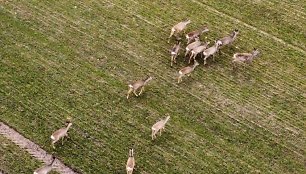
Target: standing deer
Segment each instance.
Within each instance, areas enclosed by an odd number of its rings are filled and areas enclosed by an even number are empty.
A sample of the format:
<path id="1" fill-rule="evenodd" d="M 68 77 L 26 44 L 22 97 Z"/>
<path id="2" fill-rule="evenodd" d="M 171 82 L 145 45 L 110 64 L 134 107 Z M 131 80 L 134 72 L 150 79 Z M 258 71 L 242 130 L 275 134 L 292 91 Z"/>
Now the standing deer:
<path id="1" fill-rule="evenodd" d="M 189 23 L 191 22 L 190 20 L 186 20 L 186 21 L 179 22 L 178 24 L 174 25 L 171 29 L 171 31 L 168 42 L 169 42 L 171 37 L 175 34 L 176 35 L 184 30 Z"/>
<path id="2" fill-rule="evenodd" d="M 175 44 L 171 50 L 171 68 L 173 66 L 173 62 L 176 63 L 176 59 L 179 54 L 179 52 L 181 43 L 178 39 L 177 44 Z"/>
<path id="3" fill-rule="evenodd" d="M 222 46 L 225 46 L 232 43 L 236 38 L 239 33 L 239 30 L 235 29 L 231 34 L 231 35 L 221 38 L 220 41 L 222 42 Z"/>
<path id="4" fill-rule="evenodd" d="M 197 47 L 201 45 L 202 43 L 199 38 L 195 38 L 195 41 L 191 43 L 188 45 L 187 46 L 185 50 L 186 50 L 185 54 L 185 58 L 189 53 L 190 51 Z"/>
<path id="5" fill-rule="evenodd" d="M 152 135 L 152 139 L 153 141 L 155 137 L 156 139 L 156 135 L 159 130 L 161 136 L 162 130 L 164 130 L 165 128 L 165 126 L 168 121 L 170 118 L 170 116 L 167 116 L 166 118 L 155 123 L 152 127 L 152 133 L 151 137 Z"/>
<path id="6" fill-rule="evenodd" d="M 54 144 L 62 138 L 62 146 L 63 144 L 63 140 L 65 136 L 68 137 L 68 133 L 67 135 L 69 129 L 72 125 L 73 124 L 69 121 L 66 122 L 68 123 L 67 127 L 66 127 L 59 129 L 52 134 L 50 138 L 52 139 L 52 147 L 55 148 Z"/>
<path id="7" fill-rule="evenodd" d="M 193 31 L 187 34 L 186 33 L 187 44 L 188 44 L 196 38 L 199 38 L 201 34 L 205 33 L 203 32 L 208 32 L 209 30 L 207 26 L 202 26 L 200 29 Z"/>
<path id="8" fill-rule="evenodd" d="M 127 161 L 126 168 L 127 174 L 132 174 L 135 166 L 135 161 L 133 153 L 133 149 L 130 149 L 129 152 L 129 156 Z"/>
<path id="9" fill-rule="evenodd" d="M 203 55 L 205 56 L 204 59 L 204 66 L 206 63 L 206 59 L 211 56 L 213 56 L 213 61 L 214 59 L 214 55 L 218 50 L 219 48 L 222 44 L 223 43 L 219 40 L 215 42 L 215 45 L 203 51 Z"/>
<path id="10" fill-rule="evenodd" d="M 189 76 L 190 76 L 191 72 L 193 72 L 195 68 L 195 67 L 199 65 L 199 63 L 195 60 L 193 65 L 192 66 L 188 66 L 183 68 L 179 71 L 178 82 L 179 84 L 182 80 L 182 77 L 186 75 Z"/>
<path id="11" fill-rule="evenodd" d="M 235 53 L 233 56 L 232 65 L 233 63 L 233 68 L 235 68 L 237 63 L 239 64 L 240 63 L 244 63 L 244 62 L 248 64 L 251 64 L 253 59 L 257 57 L 259 54 L 260 53 L 258 49 L 254 48 L 252 52 L 253 53 Z"/>
<path id="12" fill-rule="evenodd" d="M 127 98 L 128 100 L 129 96 L 132 92 L 136 95 L 134 96 L 138 96 L 141 95 L 144 90 L 144 86 L 150 81 L 153 79 L 153 78 L 149 76 L 150 77 L 145 78 L 147 79 L 137 81 L 133 83 L 128 85 L 129 89 L 127 94 Z M 139 93 L 138 95 L 136 92 L 139 88 L 141 88 L 140 92 Z"/>
<path id="13" fill-rule="evenodd" d="M 52 158 L 52 162 L 49 164 L 41 167 L 35 170 L 33 174 L 47 174 L 52 170 L 52 166 L 56 158 L 53 156 Z"/>
<path id="14" fill-rule="evenodd" d="M 202 45 L 195 48 L 191 51 L 191 55 L 189 59 L 189 64 L 191 61 L 191 59 L 195 60 L 196 56 L 200 53 L 204 51 L 206 49 L 210 42 L 207 42 Z"/>

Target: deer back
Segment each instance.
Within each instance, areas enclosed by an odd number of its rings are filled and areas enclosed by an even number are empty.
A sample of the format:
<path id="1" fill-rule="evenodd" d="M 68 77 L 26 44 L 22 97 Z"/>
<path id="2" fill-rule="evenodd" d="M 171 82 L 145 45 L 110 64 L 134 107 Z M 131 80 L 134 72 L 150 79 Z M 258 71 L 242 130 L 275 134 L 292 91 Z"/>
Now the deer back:
<path id="1" fill-rule="evenodd" d="M 195 48 L 200 46 L 201 45 L 201 41 L 197 40 L 199 41 L 195 41 L 189 44 L 186 48 L 186 50 L 193 50 Z"/>

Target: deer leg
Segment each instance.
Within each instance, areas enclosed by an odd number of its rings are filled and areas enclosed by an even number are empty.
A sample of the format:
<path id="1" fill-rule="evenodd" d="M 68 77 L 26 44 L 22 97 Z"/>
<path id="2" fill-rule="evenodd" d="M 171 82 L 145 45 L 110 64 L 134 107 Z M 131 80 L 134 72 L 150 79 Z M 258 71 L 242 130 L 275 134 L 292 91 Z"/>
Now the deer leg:
<path id="1" fill-rule="evenodd" d="M 133 88 L 129 88 L 127 95 L 127 99 L 128 99 L 130 94 L 133 90 Z"/>
<path id="2" fill-rule="evenodd" d="M 135 96 L 138 96 L 138 94 L 137 94 L 135 89 L 134 88 L 133 92 Z"/>
<path id="3" fill-rule="evenodd" d="M 138 95 L 141 95 L 144 90 L 144 87 L 142 87 Z"/>
<path id="4" fill-rule="evenodd" d="M 212 55 L 213 61 L 215 61 L 215 59 L 214 55 Z"/>
<path id="5" fill-rule="evenodd" d="M 64 136 L 61 141 L 62 146 L 64 142 Z"/>
<path id="6" fill-rule="evenodd" d="M 55 141 L 52 141 L 51 146 L 52 144 L 53 149 L 55 149 Z"/>
<path id="7" fill-rule="evenodd" d="M 204 58 L 204 65 L 206 65 L 206 59 L 208 58 L 207 54 Z"/>

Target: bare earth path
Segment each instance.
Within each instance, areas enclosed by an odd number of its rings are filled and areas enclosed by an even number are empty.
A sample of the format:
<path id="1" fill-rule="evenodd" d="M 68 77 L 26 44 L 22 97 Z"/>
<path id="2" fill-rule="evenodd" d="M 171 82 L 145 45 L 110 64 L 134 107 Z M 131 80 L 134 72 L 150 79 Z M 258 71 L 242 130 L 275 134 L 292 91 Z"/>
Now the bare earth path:
<path id="1" fill-rule="evenodd" d="M 39 147 L 39 146 L 28 139 L 24 137 L 13 129 L 6 125 L 2 122 L 0 122 L 0 134 L 2 135 L 13 142 L 21 148 L 24 149 L 34 157 L 42 161 L 47 164 L 49 164 L 52 160 L 52 155 L 48 154 L 46 151 Z M 54 170 L 60 173 L 65 174 L 78 174 L 70 168 L 64 165 L 60 160 L 56 159 L 53 165 L 55 169 Z"/>

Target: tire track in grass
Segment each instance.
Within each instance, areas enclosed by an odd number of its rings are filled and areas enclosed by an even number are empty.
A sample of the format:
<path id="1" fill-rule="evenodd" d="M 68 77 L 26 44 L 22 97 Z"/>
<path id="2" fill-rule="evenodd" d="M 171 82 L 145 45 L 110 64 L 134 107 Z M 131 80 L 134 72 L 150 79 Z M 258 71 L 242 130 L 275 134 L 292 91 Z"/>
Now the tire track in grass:
<path id="1" fill-rule="evenodd" d="M 0 134 L 7 138 L 8 139 L 13 142 L 21 148 L 25 150 L 34 157 L 39 160 L 45 162 L 43 163 L 49 164 L 52 160 L 52 155 L 48 154 L 46 151 L 39 147 L 39 146 L 23 136 L 13 129 L 9 127 L 4 123 L 0 121 Z M 76 174 L 78 173 L 64 164 L 58 159 L 56 159 L 53 165 L 54 166 L 56 171 L 63 174 Z"/>

